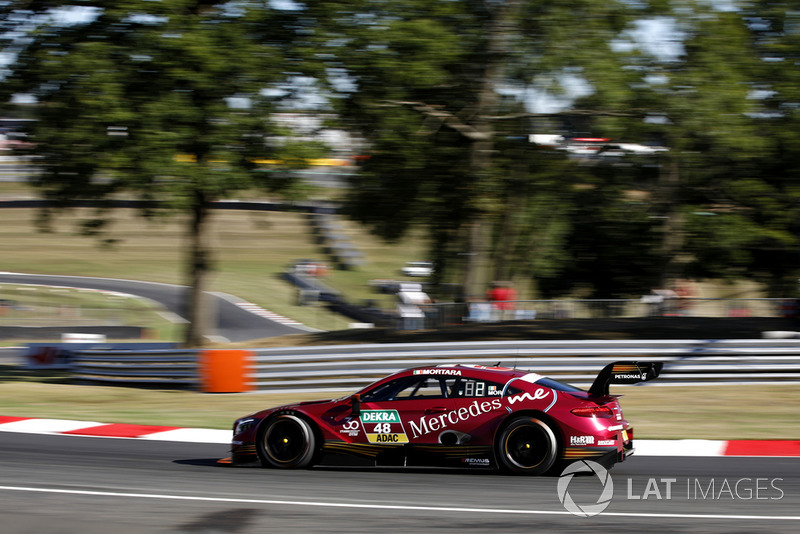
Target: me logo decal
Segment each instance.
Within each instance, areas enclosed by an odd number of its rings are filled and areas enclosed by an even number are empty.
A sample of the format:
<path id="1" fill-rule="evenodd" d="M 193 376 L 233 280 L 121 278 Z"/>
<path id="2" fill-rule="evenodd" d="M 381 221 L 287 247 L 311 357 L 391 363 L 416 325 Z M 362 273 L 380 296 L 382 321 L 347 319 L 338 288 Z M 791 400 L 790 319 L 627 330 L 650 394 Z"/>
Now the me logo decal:
<path id="1" fill-rule="evenodd" d="M 532 401 L 539 400 L 543 399 L 547 397 L 549 392 L 542 388 L 540 388 L 535 391 L 533 395 L 527 392 L 522 393 L 522 394 L 509 397 L 508 400 L 509 404 L 512 405 L 516 403 L 524 400 L 528 400 Z"/>
<path id="2" fill-rule="evenodd" d="M 589 517 L 597 515 L 603 512 L 609 505 L 613 496 L 613 482 L 607 470 L 601 465 L 590 460 L 583 460 L 569 465 L 561 474 L 557 486 L 557 492 L 560 502 L 564 505 L 565 509 L 574 515 L 582 517 Z M 595 504 L 580 505 L 575 502 L 568 492 L 568 488 L 576 472 L 586 472 L 587 468 L 599 479 L 603 489 Z"/>

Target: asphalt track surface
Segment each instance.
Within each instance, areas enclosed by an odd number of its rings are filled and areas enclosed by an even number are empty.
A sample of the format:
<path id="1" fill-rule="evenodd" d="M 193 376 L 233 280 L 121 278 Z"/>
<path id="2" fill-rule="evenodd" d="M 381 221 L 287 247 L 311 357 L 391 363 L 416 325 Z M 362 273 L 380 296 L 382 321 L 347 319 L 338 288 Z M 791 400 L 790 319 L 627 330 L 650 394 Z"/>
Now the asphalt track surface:
<path id="1" fill-rule="evenodd" d="M 634 457 L 610 471 L 615 490 L 609 506 L 599 515 L 581 518 L 566 511 L 556 495 L 559 478 L 505 476 L 482 470 L 448 470 L 349 468 L 324 467 L 298 471 L 267 470 L 256 467 L 224 467 L 214 462 L 228 453 L 225 445 L 9 433 L 0 433 L 0 530 L 5 533 L 87 533 L 195 532 L 212 533 L 291 532 L 526 532 L 549 531 L 586 532 L 716 532 L 735 533 L 800 531 L 800 467 L 796 458 L 698 458 Z M 575 503 L 595 504 L 603 490 L 597 476 L 574 477 L 567 487 Z"/>
<path id="2" fill-rule="evenodd" d="M 187 287 L 167 284 L 130 280 L 68 276 L 38 275 L 15 273 L 0 273 L 0 283 L 34 284 L 83 288 L 121 292 L 146 298 L 160 303 L 170 312 L 182 318 L 186 318 L 187 312 L 185 308 Z M 216 324 L 213 334 L 222 337 L 232 342 L 307 332 L 308 330 L 285 324 L 257 315 L 243 309 L 236 304 L 237 297 L 224 298 L 218 294 L 210 294 L 213 300 L 213 307 L 216 311 Z"/>

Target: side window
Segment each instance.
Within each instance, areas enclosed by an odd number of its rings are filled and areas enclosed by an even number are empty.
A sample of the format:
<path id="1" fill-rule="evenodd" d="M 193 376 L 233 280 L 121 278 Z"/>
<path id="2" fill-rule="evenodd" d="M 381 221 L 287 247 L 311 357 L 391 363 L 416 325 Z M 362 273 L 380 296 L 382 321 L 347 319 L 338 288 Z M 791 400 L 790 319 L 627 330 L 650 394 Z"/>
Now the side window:
<path id="1" fill-rule="evenodd" d="M 385 383 L 361 394 L 361 400 L 367 402 L 376 402 L 392 400 L 397 392 L 398 391 L 403 388 L 404 384 L 408 382 L 408 378 L 402 378 Z"/>
<path id="2" fill-rule="evenodd" d="M 397 400 L 411 399 L 446 398 L 446 389 L 443 388 L 443 384 L 440 378 L 426 376 L 413 381 L 396 393 L 394 398 Z"/>
<path id="3" fill-rule="evenodd" d="M 397 400 L 424 399 L 445 398 L 457 380 L 450 378 L 424 376 L 414 376 L 401 378 L 384 384 L 362 394 L 361 399 L 366 402 L 375 402 Z"/>

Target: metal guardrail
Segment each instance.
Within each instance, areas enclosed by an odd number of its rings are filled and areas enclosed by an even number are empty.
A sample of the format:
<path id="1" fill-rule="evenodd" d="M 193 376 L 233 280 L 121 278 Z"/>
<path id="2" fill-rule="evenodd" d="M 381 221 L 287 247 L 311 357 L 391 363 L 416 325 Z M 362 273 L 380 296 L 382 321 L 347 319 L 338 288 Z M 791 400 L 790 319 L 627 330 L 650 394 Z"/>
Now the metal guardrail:
<path id="1" fill-rule="evenodd" d="M 528 369 L 582 387 L 588 386 L 605 364 L 622 359 L 666 362 L 660 378 L 649 385 L 678 385 L 800 382 L 800 339 L 754 340 L 715 340 L 533 341 L 339 345 L 261 349 L 253 350 L 251 370 L 245 379 L 250 388 L 262 392 L 353 391 L 393 372 L 415 366 L 456 364 L 501 365 Z M 96 383 L 125 383 L 196 387 L 198 383 L 198 352 L 190 350 L 110 351 L 85 350 L 76 352 L 72 361 L 75 378 Z"/>
<path id="2" fill-rule="evenodd" d="M 359 388 L 393 372 L 415 366 L 455 364 L 501 365 L 525 368 L 580 386 L 588 386 L 602 367 L 608 363 L 622 359 L 654 360 L 667 362 L 657 384 L 686 385 L 700 383 L 740 383 L 800 381 L 800 340 L 657 340 L 635 341 L 529 341 L 364 345 L 349 345 L 322 347 L 304 347 L 256 350 L 255 364 L 248 383 L 258 391 L 341 391 Z"/>
<path id="3" fill-rule="evenodd" d="M 187 350 L 101 351 L 86 350 L 74 353 L 72 360 L 73 375 L 76 379 L 95 383 L 153 385 L 168 385 L 172 387 L 194 387 L 198 384 L 197 361 L 197 351 Z"/>

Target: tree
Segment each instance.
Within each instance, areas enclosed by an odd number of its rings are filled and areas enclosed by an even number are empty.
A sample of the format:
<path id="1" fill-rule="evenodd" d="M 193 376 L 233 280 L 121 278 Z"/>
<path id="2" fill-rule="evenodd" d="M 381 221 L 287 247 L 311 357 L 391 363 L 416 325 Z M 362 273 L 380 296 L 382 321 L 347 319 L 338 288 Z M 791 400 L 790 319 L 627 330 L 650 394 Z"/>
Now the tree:
<path id="1" fill-rule="evenodd" d="M 529 117 L 520 96 L 534 86 L 552 88 L 573 69 L 587 64 L 608 65 L 609 41 L 625 26 L 625 3 L 501 1 L 410 1 L 322 2 L 311 6 L 318 19 L 331 21 L 325 38 L 333 52 L 326 65 L 339 82 L 331 84 L 342 118 L 368 141 L 370 157 L 352 185 L 348 212 L 386 238 L 396 239 L 417 223 L 426 226 L 440 281 L 448 271 L 461 270 L 466 296 L 482 295 L 490 275 L 494 277 L 531 270 L 514 268 L 530 262 L 530 249 L 520 252 L 525 206 L 543 189 L 525 186 L 563 169 L 564 158 L 540 157 L 507 140 L 530 134 Z M 542 235 L 549 236 L 532 249 L 541 252 L 536 261 L 552 275 L 566 259 L 556 251 L 563 241 L 573 176 L 546 193 L 558 218 L 543 218 Z"/>
<path id="2" fill-rule="evenodd" d="M 798 192 L 791 179 L 798 172 L 787 157 L 792 152 L 785 143 L 794 136 L 790 109 L 796 104 L 796 69 L 788 68 L 783 60 L 796 56 L 795 37 L 781 30 L 790 11 L 788 4 L 779 2 L 746 3 L 746 9 L 720 10 L 711 2 L 683 2 L 679 5 L 669 3 L 636 23 L 642 28 L 646 22 L 674 28 L 673 39 L 679 41 L 672 54 L 655 53 L 630 44 L 619 60 L 627 66 L 627 79 L 613 88 L 627 103 L 626 108 L 638 110 L 644 120 L 599 119 L 594 125 L 598 132 L 618 138 L 657 138 L 670 149 L 660 160 L 660 176 L 644 188 L 650 193 L 651 215 L 663 221 L 661 254 L 664 266 L 660 284 L 667 287 L 679 277 L 753 279 L 764 283 L 774 297 L 793 291 L 798 272 L 797 207 Z M 598 81 L 599 91 L 579 103 L 604 109 L 608 87 Z"/>
<path id="3" fill-rule="evenodd" d="M 255 163 L 258 158 L 303 154 L 309 148 L 290 143 L 267 145 L 265 136 L 278 134 L 266 119 L 277 104 L 268 91 L 305 72 L 301 58 L 293 49 L 300 25 L 295 10 L 273 8 L 270 3 L 194 0 L 99 2 L 18 1 L 6 2 L 3 24 L 12 40 L 6 48 L 17 56 L 3 84 L 3 99 L 18 92 L 36 97 L 39 118 L 31 136 L 43 168 L 35 183 L 58 208 L 75 199 L 107 199 L 123 193 L 146 201 L 145 215 L 163 212 L 187 214 L 187 266 L 189 326 L 185 336 L 187 345 L 202 345 L 206 311 L 202 300 L 212 262 L 205 232 L 211 203 L 243 189 L 260 186 L 290 194 L 297 185 L 286 174 L 262 172 Z M 85 223 L 89 232 L 100 231 L 108 213 L 101 210 L 97 219 Z"/>

